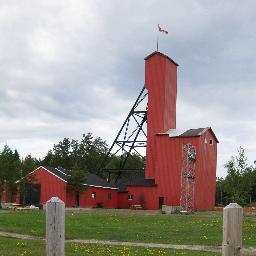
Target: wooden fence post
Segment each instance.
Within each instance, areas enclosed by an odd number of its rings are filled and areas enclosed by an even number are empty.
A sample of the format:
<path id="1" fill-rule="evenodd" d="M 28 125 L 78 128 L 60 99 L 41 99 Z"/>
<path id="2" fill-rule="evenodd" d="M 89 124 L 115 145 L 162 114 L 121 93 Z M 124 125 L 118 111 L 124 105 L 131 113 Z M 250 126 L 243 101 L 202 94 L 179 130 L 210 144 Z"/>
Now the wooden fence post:
<path id="1" fill-rule="evenodd" d="M 240 252 L 242 245 L 242 230 L 243 212 L 243 208 L 239 205 L 235 203 L 231 203 L 223 209 L 223 234 L 222 255 L 225 256 L 240 256 Z"/>
<path id="2" fill-rule="evenodd" d="M 64 256 L 64 246 L 65 238 L 64 234 L 65 226 L 65 205 L 63 201 L 62 201 L 57 197 L 52 197 L 46 204 L 46 255 L 49 256 Z"/>

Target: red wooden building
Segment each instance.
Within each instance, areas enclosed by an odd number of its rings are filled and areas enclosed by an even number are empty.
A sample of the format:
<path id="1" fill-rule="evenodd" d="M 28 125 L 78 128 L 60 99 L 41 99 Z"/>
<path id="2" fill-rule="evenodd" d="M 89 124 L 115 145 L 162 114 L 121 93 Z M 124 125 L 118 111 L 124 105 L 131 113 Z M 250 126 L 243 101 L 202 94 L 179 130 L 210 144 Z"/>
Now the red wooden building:
<path id="1" fill-rule="evenodd" d="M 169 57 L 159 52 L 155 52 L 145 58 L 145 86 L 148 91 L 147 135 L 146 164 L 145 177 L 126 182 L 126 189 L 127 197 L 124 194 L 122 198 L 129 197 L 129 204 L 133 205 L 140 204 L 146 209 L 159 209 L 162 205 L 177 206 L 181 206 L 181 194 L 184 193 L 182 186 L 182 181 L 185 171 L 184 172 L 183 145 L 191 145 L 195 149 L 196 155 L 196 161 L 193 163 L 194 167 L 193 182 L 188 182 L 185 186 L 193 184 L 193 190 L 185 191 L 187 200 L 193 198 L 190 202 L 191 206 L 191 210 L 200 210 L 213 208 L 215 203 L 216 177 L 217 149 L 218 140 L 210 127 L 202 128 L 180 130 L 176 128 L 176 107 L 177 85 L 177 69 L 178 65 Z"/>
<path id="2" fill-rule="evenodd" d="M 25 203 L 23 200 L 23 195 L 20 193 L 18 193 L 16 199 L 16 203 L 19 203 L 28 205 L 35 204 L 33 205 L 45 204 L 51 197 L 55 196 L 60 198 L 65 203 L 67 207 L 81 206 L 82 207 L 96 207 L 117 208 L 117 195 L 118 189 L 101 178 L 93 174 L 89 174 L 86 181 L 85 185 L 88 185 L 88 188 L 83 192 L 77 193 L 73 190 L 71 190 L 67 184 L 67 179 L 69 171 L 62 168 L 58 168 L 46 167 L 40 166 L 28 175 L 33 176 L 32 185 L 28 186 L 25 197 Z"/>
<path id="3" fill-rule="evenodd" d="M 193 177 L 186 176 L 187 180 L 192 177 L 194 182 L 186 184 L 190 185 L 193 184 L 193 191 L 186 191 L 186 200 L 191 200 L 192 195 L 191 210 L 198 210 L 214 208 L 215 198 L 216 177 L 217 145 L 218 141 L 214 133 L 210 127 L 202 128 L 180 130 L 176 128 L 177 65 L 171 58 L 159 52 L 155 52 L 145 58 L 145 87 L 148 91 L 147 134 L 146 163 L 145 174 L 138 173 L 124 174 L 114 182 L 108 182 L 97 176 L 92 174 L 88 176 L 87 181 L 89 188 L 85 193 L 78 195 L 73 191 L 69 190 L 66 183 L 67 174 L 65 170 L 57 168 L 50 168 L 40 167 L 30 174 L 35 176 L 40 190 L 39 203 L 44 204 L 51 196 L 57 196 L 63 200 L 67 206 L 73 206 L 77 204 L 83 207 L 92 207 L 103 206 L 109 208 L 128 208 L 134 205 L 140 205 L 145 209 L 159 209 L 162 205 L 177 206 L 181 205 L 182 185 L 182 181 L 185 171 L 183 171 L 184 159 L 183 151 L 184 145 L 191 145 L 194 149 L 196 153 L 196 159 L 193 163 L 194 172 Z"/>

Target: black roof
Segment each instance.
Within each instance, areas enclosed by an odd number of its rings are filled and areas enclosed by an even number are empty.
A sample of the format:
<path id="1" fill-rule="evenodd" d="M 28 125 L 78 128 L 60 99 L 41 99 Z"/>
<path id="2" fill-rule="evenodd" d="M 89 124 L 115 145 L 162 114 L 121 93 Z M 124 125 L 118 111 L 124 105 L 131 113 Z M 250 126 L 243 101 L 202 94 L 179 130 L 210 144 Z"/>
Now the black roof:
<path id="1" fill-rule="evenodd" d="M 93 187 L 98 187 L 116 189 L 121 192 L 126 192 L 127 190 L 127 186 L 142 186 L 147 187 L 152 186 L 156 186 L 155 181 L 154 179 L 145 179 L 145 175 L 144 172 L 139 171 L 134 171 L 128 170 L 130 171 L 124 171 L 117 177 L 119 178 L 115 178 L 109 182 L 103 178 L 95 174 L 89 173 L 86 178 L 85 184 L 86 184 Z M 52 167 L 43 167 L 42 165 L 42 167 L 61 179 L 66 182 L 71 171 L 60 167 L 56 168 Z"/>
<path id="2" fill-rule="evenodd" d="M 127 186 L 144 186 L 142 187 L 156 186 L 155 181 L 154 179 L 145 179 L 145 175 L 144 172 L 132 171 L 126 171 L 128 172 L 123 171 L 119 176 L 114 182 L 114 183 L 118 188 L 118 190 L 122 192 L 127 191 Z"/>
<path id="3" fill-rule="evenodd" d="M 44 167 L 46 169 L 52 173 L 65 181 L 67 181 L 67 178 L 69 174 L 69 171 L 66 170 L 62 168 L 45 167 Z"/>
<path id="4" fill-rule="evenodd" d="M 87 179 L 87 184 L 93 186 L 98 187 L 96 186 L 107 188 L 118 188 L 115 185 L 115 184 L 107 182 L 107 181 L 97 175 L 93 174 L 88 174 Z"/>
<path id="5" fill-rule="evenodd" d="M 86 179 L 85 183 L 90 186 L 100 187 L 109 188 L 113 188 L 117 189 L 117 187 L 113 184 L 109 183 L 105 180 L 97 175 L 90 173 L 89 173 L 86 178 Z M 66 182 L 67 182 L 67 179 L 70 174 L 71 171 L 69 170 L 64 169 L 60 167 L 56 168 L 50 167 L 44 167 L 42 168 L 46 169 L 53 174 Z"/>

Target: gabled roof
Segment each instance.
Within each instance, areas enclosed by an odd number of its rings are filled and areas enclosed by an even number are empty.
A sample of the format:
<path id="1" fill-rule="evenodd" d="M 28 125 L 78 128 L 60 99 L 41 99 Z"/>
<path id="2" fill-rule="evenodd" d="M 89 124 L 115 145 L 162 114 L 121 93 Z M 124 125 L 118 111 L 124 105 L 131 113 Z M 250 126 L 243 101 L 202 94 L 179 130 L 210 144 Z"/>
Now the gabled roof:
<path id="1" fill-rule="evenodd" d="M 160 52 L 156 51 L 152 53 L 144 58 L 144 60 L 146 60 L 150 58 L 155 55 L 159 55 L 166 58 L 170 61 L 177 66 L 179 66 L 177 63 L 168 56 Z"/>
<path id="2" fill-rule="evenodd" d="M 114 185 L 110 183 L 109 183 L 100 177 L 94 174 L 89 173 L 86 178 L 86 181 L 85 185 L 87 185 L 91 187 L 95 187 L 112 189 L 116 189 L 118 188 Z M 56 177 L 65 182 L 67 182 L 68 176 L 70 176 L 70 170 L 67 170 L 60 167 L 56 168 L 52 167 L 48 167 L 40 166 L 30 173 L 26 175 L 29 175 L 33 173 L 39 169 L 39 168 L 43 168 L 46 171 L 52 174 Z"/>
<path id="3" fill-rule="evenodd" d="M 159 133 L 158 135 L 169 135 L 169 137 L 199 137 L 204 133 L 208 131 L 210 131 L 217 143 L 219 142 L 217 138 L 211 128 L 212 127 L 208 127 L 204 128 L 188 129 L 181 130 L 177 129 L 170 129 L 167 131 L 163 133 Z"/>
<path id="4" fill-rule="evenodd" d="M 86 183 L 84 184 L 93 187 L 111 189 L 118 189 L 118 191 L 122 192 L 127 191 L 127 186 L 141 186 L 145 187 L 152 186 L 156 186 L 155 181 L 154 179 L 145 179 L 145 175 L 144 172 L 132 171 L 128 171 L 130 172 L 122 172 L 118 179 L 110 182 L 107 182 L 106 180 L 95 174 L 89 173 L 86 178 Z M 40 166 L 33 171 L 26 175 L 29 175 L 35 172 L 39 169 L 41 168 L 50 173 L 61 180 L 65 182 L 67 182 L 68 176 L 69 176 L 71 171 L 69 170 L 64 169 L 60 167 L 56 168 L 52 167 L 48 167 Z"/>

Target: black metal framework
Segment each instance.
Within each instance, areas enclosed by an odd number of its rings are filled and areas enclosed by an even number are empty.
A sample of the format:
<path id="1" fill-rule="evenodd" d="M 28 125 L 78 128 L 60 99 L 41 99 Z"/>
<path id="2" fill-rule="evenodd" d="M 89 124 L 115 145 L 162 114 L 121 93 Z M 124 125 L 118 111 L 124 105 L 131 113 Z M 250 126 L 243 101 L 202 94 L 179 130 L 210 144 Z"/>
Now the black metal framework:
<path id="1" fill-rule="evenodd" d="M 142 157 L 140 150 L 140 148 L 146 148 L 146 142 L 147 137 L 146 133 L 147 111 L 148 107 L 147 106 L 147 97 L 148 93 L 144 86 L 134 104 L 117 135 L 108 152 L 104 160 L 101 165 L 100 171 L 104 171 L 109 173 L 114 172 L 120 173 L 120 171 L 125 170 L 125 165 L 129 156 L 133 153 L 135 153 Z M 120 159 L 119 166 L 117 169 L 106 168 L 108 161 L 112 155 L 120 155 Z"/>

